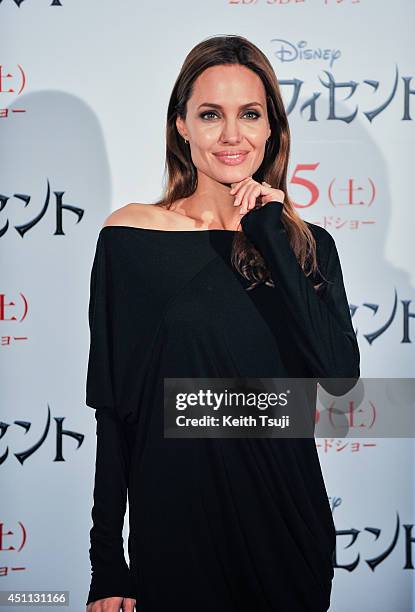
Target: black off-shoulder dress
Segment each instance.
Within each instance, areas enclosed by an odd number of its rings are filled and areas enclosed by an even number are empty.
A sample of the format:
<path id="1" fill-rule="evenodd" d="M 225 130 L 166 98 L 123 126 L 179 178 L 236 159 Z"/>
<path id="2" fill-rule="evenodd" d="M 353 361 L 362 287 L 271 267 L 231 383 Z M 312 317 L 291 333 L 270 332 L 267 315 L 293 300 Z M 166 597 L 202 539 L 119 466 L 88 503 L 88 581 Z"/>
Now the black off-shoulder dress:
<path id="1" fill-rule="evenodd" d="M 271 202 L 247 213 L 241 220 L 242 230 L 263 256 L 276 287 L 261 285 L 247 292 L 248 283 L 230 264 L 233 230 L 169 231 L 122 226 L 104 226 L 99 233 L 91 275 L 89 313 L 91 335 L 85 403 L 96 410 L 97 432 L 96 464 L 90 554 L 92 577 L 87 603 L 110 596 L 134 597 L 139 612 L 322 612 L 328 610 L 334 572 L 332 563 L 336 534 L 314 438 L 163 438 L 163 377 L 315 377 L 320 378 L 359 377 L 360 353 L 351 320 L 337 248 L 329 231 L 308 222 L 317 242 L 317 256 L 321 271 L 329 281 L 318 294 L 304 274 L 292 250 L 281 217 L 282 203 Z M 124 557 L 122 533 L 127 496 L 129 501 L 129 567 Z"/>

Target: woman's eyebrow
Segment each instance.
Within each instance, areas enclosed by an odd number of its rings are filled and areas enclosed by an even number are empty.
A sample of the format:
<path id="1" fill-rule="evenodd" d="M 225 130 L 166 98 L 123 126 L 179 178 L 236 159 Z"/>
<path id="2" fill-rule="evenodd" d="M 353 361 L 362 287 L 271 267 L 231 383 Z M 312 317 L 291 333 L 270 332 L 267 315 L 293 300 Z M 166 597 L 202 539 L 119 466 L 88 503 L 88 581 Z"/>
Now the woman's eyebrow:
<path id="1" fill-rule="evenodd" d="M 203 106 L 208 106 L 213 107 L 218 109 L 222 109 L 223 108 L 220 104 L 206 102 L 201 104 L 196 108 L 198 109 Z M 239 107 L 240 109 L 253 106 L 260 106 L 262 109 L 262 104 L 258 102 L 254 101 L 242 105 Z"/>

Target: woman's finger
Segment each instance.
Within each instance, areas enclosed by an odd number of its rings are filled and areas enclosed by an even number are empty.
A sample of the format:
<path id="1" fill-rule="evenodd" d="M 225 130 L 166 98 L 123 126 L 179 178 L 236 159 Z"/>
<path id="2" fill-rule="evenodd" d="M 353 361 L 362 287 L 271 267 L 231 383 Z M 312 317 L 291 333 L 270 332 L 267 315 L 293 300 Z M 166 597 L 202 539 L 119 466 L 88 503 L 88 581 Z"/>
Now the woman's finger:
<path id="1" fill-rule="evenodd" d="M 135 608 L 136 600 L 132 598 L 124 598 L 123 601 L 123 606 L 122 608 L 123 612 L 134 612 Z"/>
<path id="2" fill-rule="evenodd" d="M 248 184 L 245 184 L 239 188 L 236 196 L 234 202 L 234 206 L 240 206 L 243 201 L 245 197 L 246 191 L 248 187 Z"/>
<path id="3" fill-rule="evenodd" d="M 104 598 L 91 602 L 87 605 L 86 612 L 120 612 L 122 609 L 123 601 L 123 597 L 110 597 L 108 598 Z M 132 608 L 130 612 L 134 612 L 134 608 Z M 131 601 L 136 602 L 133 598 Z"/>
<path id="4" fill-rule="evenodd" d="M 261 185 L 257 184 L 255 185 L 254 185 L 248 197 L 248 211 L 256 207 L 257 203 L 257 200 L 261 194 L 262 190 Z"/>
<path id="5" fill-rule="evenodd" d="M 230 194 L 234 194 L 238 193 L 239 188 L 247 182 L 251 180 L 252 178 L 253 177 L 249 176 L 236 183 L 231 183 L 231 185 Z"/>
<path id="6" fill-rule="evenodd" d="M 240 214 L 244 214 L 251 209 L 255 207 L 257 198 L 261 192 L 261 188 L 258 183 L 254 183 L 247 188 L 244 195 L 244 199 L 241 205 Z"/>

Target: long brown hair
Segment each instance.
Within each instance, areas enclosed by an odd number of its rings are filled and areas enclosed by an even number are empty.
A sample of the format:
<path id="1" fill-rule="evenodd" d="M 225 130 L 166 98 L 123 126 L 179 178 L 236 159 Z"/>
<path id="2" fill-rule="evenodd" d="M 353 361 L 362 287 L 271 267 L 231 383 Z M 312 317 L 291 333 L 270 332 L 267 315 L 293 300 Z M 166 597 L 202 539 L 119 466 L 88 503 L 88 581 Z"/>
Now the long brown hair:
<path id="1" fill-rule="evenodd" d="M 166 132 L 166 153 L 165 172 L 167 176 L 167 182 L 162 199 L 152 204 L 169 209 L 178 199 L 190 197 L 197 189 L 197 170 L 191 158 L 190 149 L 178 132 L 176 125 L 177 114 L 185 120 L 187 111 L 187 101 L 191 97 L 195 80 L 206 68 L 223 64 L 239 64 L 251 69 L 261 78 L 266 94 L 268 117 L 272 133 L 266 144 L 264 158 L 261 165 L 252 177 L 257 182 L 265 181 L 274 187 L 283 191 L 285 195 L 281 219 L 286 229 L 291 246 L 300 265 L 306 275 L 315 274 L 318 269 L 315 239 L 310 229 L 297 213 L 287 192 L 287 172 L 290 150 L 290 130 L 276 75 L 271 64 L 263 52 L 246 38 L 235 35 L 209 37 L 198 44 L 187 55 L 174 85 L 168 106 Z M 233 265 L 239 273 L 252 282 L 248 289 L 252 289 L 258 284 L 263 282 L 274 287 L 273 281 L 261 255 L 248 239 L 243 232 L 235 232 L 231 257 Z M 322 283 L 318 283 L 314 288 L 318 289 Z"/>

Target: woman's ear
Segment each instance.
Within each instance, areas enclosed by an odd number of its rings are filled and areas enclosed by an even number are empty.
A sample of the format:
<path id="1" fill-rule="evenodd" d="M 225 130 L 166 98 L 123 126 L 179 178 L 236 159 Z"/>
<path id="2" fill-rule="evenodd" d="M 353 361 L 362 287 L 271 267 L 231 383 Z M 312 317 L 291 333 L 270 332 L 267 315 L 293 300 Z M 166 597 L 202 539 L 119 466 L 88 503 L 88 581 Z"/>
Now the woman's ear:
<path id="1" fill-rule="evenodd" d="M 186 136 L 185 129 L 185 125 L 183 120 L 181 117 L 177 116 L 176 119 L 176 127 L 178 131 L 180 136 L 183 138 L 187 138 Z"/>

